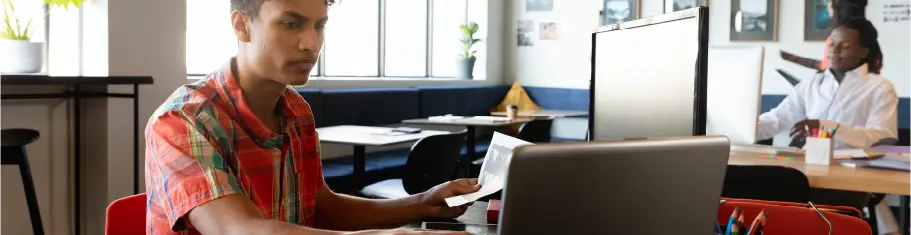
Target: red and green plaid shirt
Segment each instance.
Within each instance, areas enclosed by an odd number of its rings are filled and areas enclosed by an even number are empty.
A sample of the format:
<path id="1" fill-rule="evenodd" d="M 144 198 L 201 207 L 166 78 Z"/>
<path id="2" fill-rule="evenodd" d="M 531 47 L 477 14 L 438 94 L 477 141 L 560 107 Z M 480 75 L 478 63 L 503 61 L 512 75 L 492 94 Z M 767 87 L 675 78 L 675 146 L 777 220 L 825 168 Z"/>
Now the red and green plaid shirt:
<path id="1" fill-rule="evenodd" d="M 310 107 L 296 91 L 289 87 L 283 93 L 279 103 L 282 113 L 282 133 L 274 133 L 255 117 L 247 104 L 229 63 L 224 68 L 209 75 L 201 81 L 178 88 L 151 117 L 146 129 L 146 186 L 148 198 L 147 207 L 147 234 L 199 234 L 184 218 L 190 210 L 217 198 L 233 194 L 244 194 L 259 208 L 266 218 L 307 226 L 312 226 L 317 192 L 322 183 L 319 144 Z"/>

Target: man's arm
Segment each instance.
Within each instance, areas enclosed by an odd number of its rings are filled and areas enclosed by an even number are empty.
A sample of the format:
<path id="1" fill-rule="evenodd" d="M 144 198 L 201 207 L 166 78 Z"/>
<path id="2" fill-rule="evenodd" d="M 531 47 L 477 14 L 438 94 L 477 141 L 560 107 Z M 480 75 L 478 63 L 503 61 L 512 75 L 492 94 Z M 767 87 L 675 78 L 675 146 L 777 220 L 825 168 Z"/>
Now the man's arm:
<path id="1" fill-rule="evenodd" d="M 827 128 L 833 128 L 839 126 L 834 137 L 836 141 L 840 142 L 855 148 L 866 148 L 881 141 L 897 140 L 898 136 L 897 131 L 897 115 L 898 97 L 892 84 L 886 83 L 881 89 L 877 89 L 877 96 L 873 101 L 869 118 L 864 126 L 856 126 L 828 120 L 821 120 L 820 123 Z"/>
<path id="2" fill-rule="evenodd" d="M 811 79 L 803 81 L 792 89 L 791 91 L 779 105 L 768 112 L 762 114 L 759 118 L 759 124 L 757 129 L 758 135 L 758 139 L 762 140 L 771 138 L 778 134 L 787 130 L 806 117 L 804 103 L 802 96 L 801 91 L 806 89 L 806 86 L 815 79 Z"/>
<path id="3" fill-rule="evenodd" d="M 818 60 L 803 57 L 790 53 L 784 51 L 780 51 L 781 57 L 786 60 L 811 69 L 818 70 L 823 70 L 822 66 L 823 62 Z"/>
<path id="4" fill-rule="evenodd" d="M 400 227 L 412 222 L 415 222 L 427 217 L 448 218 L 455 218 L 463 214 L 468 206 L 454 207 L 449 207 L 445 205 L 444 199 L 453 196 L 475 192 L 480 189 L 477 183 L 477 179 L 462 179 L 441 184 L 426 192 L 399 199 L 365 199 L 334 193 L 324 183 L 318 192 L 315 220 L 317 227 L 325 229 L 346 231 L 376 228 L 391 228 Z"/>
<path id="5" fill-rule="evenodd" d="M 265 219 L 260 211 L 249 199 L 242 195 L 237 194 L 222 197 L 208 202 L 195 208 L 187 215 L 188 221 L 191 224 L 202 234 L 250 235 L 255 234 L 296 235 L 330 235 L 341 234 L 337 232 L 319 230 L 291 224 L 285 222 Z"/>

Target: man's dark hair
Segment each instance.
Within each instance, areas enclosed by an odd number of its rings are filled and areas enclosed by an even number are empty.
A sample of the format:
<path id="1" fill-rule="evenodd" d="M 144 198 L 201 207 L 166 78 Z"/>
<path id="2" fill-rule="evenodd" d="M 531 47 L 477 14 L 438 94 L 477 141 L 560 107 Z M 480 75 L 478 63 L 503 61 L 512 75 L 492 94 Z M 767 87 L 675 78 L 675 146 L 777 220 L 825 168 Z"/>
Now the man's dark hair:
<path id="1" fill-rule="evenodd" d="M 841 25 L 846 23 L 854 18 L 865 18 L 865 10 L 869 0 L 831 0 L 832 7 L 835 12 L 834 16 L 832 16 L 835 25 Z"/>
<path id="2" fill-rule="evenodd" d="M 881 48 L 878 42 L 878 32 L 873 24 L 869 20 L 862 18 L 853 18 L 839 25 L 838 27 L 853 29 L 859 31 L 860 45 L 869 49 L 869 54 L 864 58 L 862 62 L 868 64 L 869 71 L 879 74 L 878 64 L 882 62 L 883 56 Z"/>
<path id="3" fill-rule="evenodd" d="M 231 11 L 238 10 L 246 14 L 252 18 L 257 18 L 262 3 L 267 0 L 231 0 Z M 336 0 L 325 0 L 327 6 L 330 6 L 336 2 Z"/>

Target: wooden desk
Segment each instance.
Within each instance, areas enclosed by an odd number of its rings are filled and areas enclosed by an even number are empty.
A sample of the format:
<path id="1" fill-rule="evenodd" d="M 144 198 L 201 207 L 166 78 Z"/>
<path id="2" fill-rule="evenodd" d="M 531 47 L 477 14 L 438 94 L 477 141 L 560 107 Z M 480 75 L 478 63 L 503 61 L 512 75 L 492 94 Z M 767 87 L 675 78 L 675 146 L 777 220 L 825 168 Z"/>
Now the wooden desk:
<path id="1" fill-rule="evenodd" d="M 519 111 L 517 116 L 524 117 L 552 117 L 556 118 L 571 117 L 576 117 L 587 116 L 590 114 L 586 111 L 579 111 L 557 110 L 533 110 L 531 111 Z M 507 116 L 507 112 L 503 111 L 498 111 L 496 112 L 491 112 L 491 115 L 498 116 Z"/>
<path id="2" fill-rule="evenodd" d="M 415 141 L 425 137 L 449 133 L 443 131 L 423 130 L 421 133 L 411 134 L 391 135 L 393 128 L 384 127 L 356 126 L 349 125 L 316 128 L 321 142 L 352 145 L 354 149 L 353 152 L 354 175 L 357 187 L 363 187 L 363 179 L 365 171 L 365 164 L 366 146 L 385 146 Z"/>
<path id="3" fill-rule="evenodd" d="M 468 137 L 466 141 L 466 152 L 469 160 L 465 161 L 466 175 L 469 175 L 472 170 L 472 165 L 471 160 L 475 155 L 476 140 L 475 139 L 476 127 L 495 127 L 526 123 L 535 120 L 532 118 L 520 118 L 507 121 L 502 121 L 494 122 L 482 120 L 471 119 L 469 116 L 463 119 L 451 120 L 432 120 L 427 118 L 406 120 L 402 121 L 403 123 L 414 124 L 448 125 L 462 126 L 466 127 L 466 134 Z"/>
<path id="4" fill-rule="evenodd" d="M 741 151 L 736 151 L 731 153 L 729 160 L 729 165 L 773 165 L 790 167 L 801 171 L 807 176 L 811 187 L 818 188 L 853 191 L 891 194 L 908 196 L 907 195 L 911 194 L 911 173 L 899 171 L 869 168 L 855 168 L 843 166 L 839 164 L 835 164 L 827 166 L 819 165 L 805 164 L 803 157 L 795 157 L 795 160 L 783 160 L 765 159 L 761 157 L 764 153 L 760 153 Z"/>

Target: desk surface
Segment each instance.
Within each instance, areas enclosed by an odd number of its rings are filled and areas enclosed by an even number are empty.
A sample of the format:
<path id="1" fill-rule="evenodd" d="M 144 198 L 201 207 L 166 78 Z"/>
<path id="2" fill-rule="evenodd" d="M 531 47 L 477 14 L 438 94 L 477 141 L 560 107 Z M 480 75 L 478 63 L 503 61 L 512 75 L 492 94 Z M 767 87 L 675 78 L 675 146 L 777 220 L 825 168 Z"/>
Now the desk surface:
<path id="1" fill-rule="evenodd" d="M 487 126 L 492 127 L 505 126 L 515 124 L 520 124 L 530 122 L 535 119 L 529 118 L 521 118 L 508 121 L 499 121 L 495 122 L 484 120 L 480 120 L 469 118 L 460 119 L 454 120 L 431 120 L 427 118 L 417 119 L 403 120 L 402 123 L 419 124 L 427 124 L 444 125 L 467 126 Z"/>
<path id="2" fill-rule="evenodd" d="M 357 145 L 370 146 L 384 146 L 414 141 L 429 136 L 449 133 L 450 132 L 427 130 L 423 130 L 422 132 L 414 134 L 409 134 L 391 135 L 394 128 L 384 127 L 355 126 L 351 125 L 342 125 L 340 126 L 324 127 L 316 129 L 319 134 L 320 141 L 330 143 Z"/>
<path id="3" fill-rule="evenodd" d="M 482 201 L 475 201 L 468 209 L 465 214 L 457 218 L 453 221 L 441 221 L 444 222 L 448 222 L 453 223 L 453 222 L 469 224 L 488 224 L 487 220 L 486 210 L 489 203 Z M 406 228 L 421 228 L 423 222 L 416 222 L 403 226 Z M 486 233 L 491 234 L 495 234 L 497 233 L 496 229 L 491 231 L 487 231 Z"/>
<path id="4" fill-rule="evenodd" d="M 124 85 L 147 84 L 153 84 L 154 80 L 151 76 L 52 76 L 41 74 L 0 74 L 0 82 L 4 85 Z"/>
<path id="5" fill-rule="evenodd" d="M 579 111 L 557 110 L 534 110 L 530 111 L 519 111 L 517 116 L 530 117 L 574 117 L 587 116 L 590 114 L 586 111 Z M 507 116 L 507 111 L 499 111 L 497 112 L 491 112 L 491 115 L 500 116 Z"/>
<path id="6" fill-rule="evenodd" d="M 819 188 L 843 190 L 866 192 L 882 193 L 900 195 L 909 195 L 911 192 L 911 173 L 907 172 L 870 168 L 854 168 L 835 164 L 826 166 L 820 165 L 805 164 L 803 156 L 795 157 L 795 160 L 784 160 L 766 159 L 762 158 L 763 153 L 744 151 L 733 151 L 729 159 L 729 165 L 773 165 L 790 167 L 801 171 L 807 176 L 811 187 Z"/>

